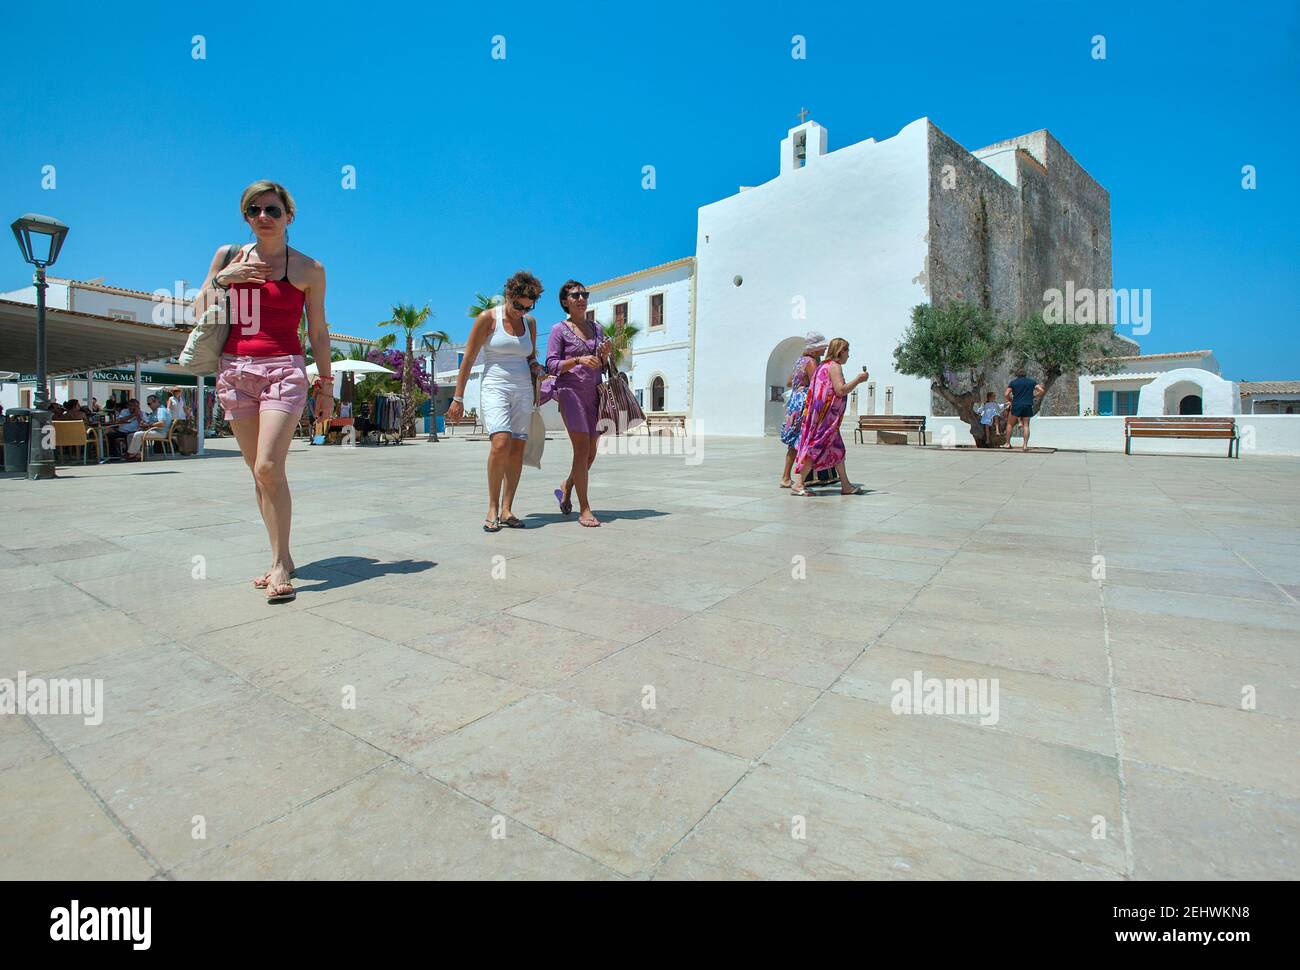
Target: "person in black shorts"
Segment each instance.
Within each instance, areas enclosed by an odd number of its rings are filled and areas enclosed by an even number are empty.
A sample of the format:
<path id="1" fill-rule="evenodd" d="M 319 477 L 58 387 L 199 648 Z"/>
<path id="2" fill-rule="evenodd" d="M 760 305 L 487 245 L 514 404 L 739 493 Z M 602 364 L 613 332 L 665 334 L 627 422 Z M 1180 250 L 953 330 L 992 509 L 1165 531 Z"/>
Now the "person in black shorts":
<path id="1" fill-rule="evenodd" d="M 1045 391 L 1044 386 L 1033 379 L 1026 376 L 1026 367 L 1022 366 L 1017 369 L 1014 379 L 1009 382 L 1005 392 L 1006 401 L 1010 404 L 1010 414 L 1007 427 L 1007 448 L 1011 448 L 1012 429 L 1019 423 L 1022 436 L 1022 452 L 1027 452 L 1030 432 L 1029 421 L 1034 412 L 1035 404 Z"/>

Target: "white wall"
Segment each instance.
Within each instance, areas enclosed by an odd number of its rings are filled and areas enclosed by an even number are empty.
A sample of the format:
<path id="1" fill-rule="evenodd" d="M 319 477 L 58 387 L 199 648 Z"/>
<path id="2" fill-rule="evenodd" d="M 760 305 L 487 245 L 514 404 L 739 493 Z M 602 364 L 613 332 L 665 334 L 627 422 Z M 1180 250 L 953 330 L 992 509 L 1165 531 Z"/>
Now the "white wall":
<path id="1" fill-rule="evenodd" d="M 1124 417 L 1072 417 L 1036 417 L 1031 420 L 1030 445 L 1070 450 L 1109 452 L 1124 452 Z M 1241 456 L 1244 461 L 1255 455 L 1275 455 L 1300 456 L 1300 415 L 1237 415 L 1237 429 L 1241 439 Z M 1166 454 L 1216 455 L 1227 457 L 1227 441 L 1211 439 L 1162 439 L 1134 438 L 1133 455 Z M 953 428 L 949 441 L 958 446 L 974 445 L 967 425 L 956 418 L 932 417 L 927 422 L 928 439 L 934 444 L 941 445 L 945 442 L 944 428 Z M 1019 437 L 1013 439 L 1015 449 L 1020 447 Z"/>
<path id="2" fill-rule="evenodd" d="M 886 386 L 894 387 L 894 414 L 929 414 L 929 382 L 892 373 L 892 353 L 915 305 L 929 300 L 920 281 L 926 264 L 928 224 L 928 121 L 920 118 L 886 141 L 854 144 L 817 158 L 814 163 L 699 209 L 697 237 L 697 294 L 694 417 L 713 435 L 760 435 L 764 434 L 769 357 L 780 342 L 813 329 L 851 341 L 849 372 L 869 366 L 882 410 Z M 795 297 L 804 297 L 806 317 L 795 318 Z M 732 284 L 736 275 L 743 277 L 742 286 Z"/>
<path id="3" fill-rule="evenodd" d="M 665 380 L 665 411 L 687 412 L 688 406 L 692 266 L 688 263 L 610 286 L 592 287 L 589 306 L 602 326 L 613 322 L 615 304 L 628 302 L 628 322 L 641 328 L 631 343 L 632 358 L 631 367 L 623 365 L 634 391 L 641 390 L 644 409 L 649 411 L 651 403 L 650 384 L 657 375 Z M 650 297 L 657 292 L 664 295 L 664 322 L 662 327 L 650 328 Z"/>

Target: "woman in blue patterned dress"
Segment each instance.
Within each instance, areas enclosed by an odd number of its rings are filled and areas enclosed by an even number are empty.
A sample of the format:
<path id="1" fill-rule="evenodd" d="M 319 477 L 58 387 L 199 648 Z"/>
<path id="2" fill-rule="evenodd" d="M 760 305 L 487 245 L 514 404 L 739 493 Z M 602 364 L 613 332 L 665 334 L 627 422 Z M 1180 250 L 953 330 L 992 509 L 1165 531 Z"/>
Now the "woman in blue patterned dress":
<path id="1" fill-rule="evenodd" d="M 811 330 L 806 336 L 803 354 L 793 368 L 787 385 L 790 389 L 786 410 L 786 419 L 780 434 L 781 441 L 788 446 L 783 475 L 780 484 L 780 488 L 791 488 L 791 474 L 799 443 L 804 409 L 808 388 L 821 356 L 826 351 L 827 339 L 820 333 Z"/>

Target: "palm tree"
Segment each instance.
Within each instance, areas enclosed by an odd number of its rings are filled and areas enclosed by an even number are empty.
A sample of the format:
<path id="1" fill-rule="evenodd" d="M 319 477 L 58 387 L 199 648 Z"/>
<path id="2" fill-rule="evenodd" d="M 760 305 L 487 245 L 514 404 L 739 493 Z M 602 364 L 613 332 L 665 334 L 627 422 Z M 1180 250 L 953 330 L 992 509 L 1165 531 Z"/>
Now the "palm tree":
<path id="1" fill-rule="evenodd" d="M 626 323 L 620 330 L 615 321 L 601 326 L 603 333 L 610 340 L 612 347 L 611 359 L 616 369 L 621 370 L 625 358 L 630 356 L 632 339 L 639 333 L 640 328 L 636 324 Z"/>
<path id="2" fill-rule="evenodd" d="M 491 296 L 481 293 L 476 293 L 474 302 L 468 309 L 468 316 L 472 319 L 476 319 L 481 313 L 494 307 L 504 302 L 502 296 Z"/>
<path id="3" fill-rule="evenodd" d="M 418 310 L 411 304 L 400 304 L 392 306 L 392 319 L 378 323 L 380 327 L 400 327 L 405 331 L 406 345 L 402 368 L 402 381 L 404 404 L 401 421 L 402 437 L 415 437 L 414 418 L 416 411 L 415 393 L 416 388 L 413 370 L 414 351 L 413 344 L 414 335 L 433 314 L 427 302 L 422 309 Z"/>

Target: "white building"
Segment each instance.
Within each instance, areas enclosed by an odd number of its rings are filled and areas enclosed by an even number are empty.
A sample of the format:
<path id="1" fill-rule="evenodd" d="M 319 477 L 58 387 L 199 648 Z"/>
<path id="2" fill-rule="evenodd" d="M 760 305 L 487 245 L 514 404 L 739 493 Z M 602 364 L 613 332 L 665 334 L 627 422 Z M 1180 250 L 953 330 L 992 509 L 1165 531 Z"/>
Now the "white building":
<path id="1" fill-rule="evenodd" d="M 638 329 L 630 344 L 631 362 L 624 361 L 622 367 L 644 411 L 688 414 L 692 396 L 690 382 L 694 317 L 694 258 L 684 258 L 591 285 L 588 316 L 603 326 L 621 321 Z M 548 337 L 549 333 L 539 335 L 539 343 Z"/>
<path id="2" fill-rule="evenodd" d="M 107 285 L 101 277 L 87 282 L 49 276 L 46 297 L 46 307 L 168 327 L 188 325 L 184 315 L 190 303 L 174 295 L 167 296 Z M 51 400 L 62 402 L 74 398 L 87 404 L 92 397 L 102 402 L 112 397 L 121 398 L 135 397 L 143 401 L 146 394 L 174 386 L 195 386 L 195 378 L 179 369 L 169 360 L 150 361 L 140 360 L 132 367 L 95 371 L 88 388 L 85 371 L 75 375 L 49 374 Z M 7 408 L 15 406 L 30 407 L 34 402 L 35 374 L 23 374 L 12 383 L 0 382 L 0 404 Z M 19 289 L 0 293 L 0 299 L 34 305 L 37 301 L 34 284 Z M 213 378 L 207 378 L 207 387 L 213 387 Z"/>
<path id="3" fill-rule="evenodd" d="M 850 371 L 867 366 L 872 379 L 853 396 L 846 413 L 933 414 L 930 382 L 894 372 L 893 352 L 915 306 L 936 299 L 978 299 L 1009 316 L 1023 316 L 1059 278 L 1100 289 L 1110 287 L 1109 199 L 1045 130 L 969 153 L 922 117 L 886 140 L 869 139 L 830 152 L 827 130 L 812 120 L 791 129 L 780 143 L 775 177 L 699 208 L 695 255 L 592 285 L 593 311 L 603 325 L 621 314 L 641 329 L 632 341 L 631 381 L 647 411 L 684 412 L 709 434 L 774 435 L 785 417 L 781 394 L 809 329 L 850 341 Z"/>
<path id="4" fill-rule="evenodd" d="M 699 208 L 695 255 L 593 284 L 590 315 L 604 326 L 619 318 L 638 327 L 627 372 L 645 410 L 686 414 L 710 434 L 774 435 L 785 418 L 781 394 L 809 329 L 849 340 L 851 372 L 866 365 L 872 377 L 851 399 L 845 414 L 939 414 L 928 381 L 893 372 L 893 353 L 917 303 L 958 300 L 980 303 L 1013 320 L 1041 311 L 1053 286 L 1112 290 L 1109 196 L 1045 129 L 968 152 L 923 117 L 886 140 L 869 139 L 830 152 L 827 130 L 812 120 L 791 129 L 780 143 L 776 177 Z M 1243 410 L 1241 396 L 1209 351 L 1142 355 L 1136 340 L 1116 332 L 1133 350 L 1115 374 L 1058 381 L 1044 404 L 1044 415 L 1237 414 Z M 1286 410 L 1286 393 L 1269 383 L 1270 408 Z"/>
<path id="5" fill-rule="evenodd" d="M 1239 395 L 1231 382 L 1221 377 L 1219 365 L 1211 350 L 1138 355 L 1113 358 L 1121 367 L 1116 373 L 1108 375 L 1079 375 L 1080 414 L 1101 416 L 1158 415 L 1230 415 L 1241 412 Z"/>

